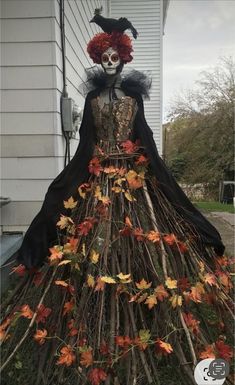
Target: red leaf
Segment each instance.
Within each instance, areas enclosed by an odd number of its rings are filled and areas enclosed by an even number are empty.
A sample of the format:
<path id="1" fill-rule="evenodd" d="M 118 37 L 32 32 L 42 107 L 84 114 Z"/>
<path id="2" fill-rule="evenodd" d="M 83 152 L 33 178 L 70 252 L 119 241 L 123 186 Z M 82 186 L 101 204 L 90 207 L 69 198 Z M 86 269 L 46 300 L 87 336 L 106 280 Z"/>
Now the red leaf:
<path id="1" fill-rule="evenodd" d="M 135 143 L 129 140 L 126 141 L 121 144 L 121 145 L 125 152 L 128 154 L 134 153 L 138 149 L 138 145 Z"/>
<path id="2" fill-rule="evenodd" d="M 24 265 L 23 264 L 19 264 L 18 266 L 12 268 L 12 272 L 16 273 L 17 275 L 21 277 L 25 275 L 26 271 L 26 269 Z"/>
<path id="3" fill-rule="evenodd" d="M 38 322 L 44 323 L 46 322 L 46 318 L 50 315 L 51 311 L 52 311 L 51 308 L 47 308 L 42 304 L 40 305 L 39 305 L 37 309 L 38 309 L 37 311 L 36 322 L 37 322 L 40 323 Z"/>
<path id="4" fill-rule="evenodd" d="M 100 385 L 101 382 L 107 379 L 107 373 L 101 368 L 95 368 L 91 370 L 88 375 L 88 378 L 92 385 Z"/>
<path id="5" fill-rule="evenodd" d="M 124 349 L 129 347 L 129 346 L 132 342 L 132 341 L 129 336 L 116 336 L 115 339 L 115 343 L 119 346 L 124 348 Z"/>
<path id="6" fill-rule="evenodd" d="M 99 176 L 101 171 L 104 169 L 101 167 L 99 159 L 96 157 L 92 159 L 89 164 L 89 172 L 92 174 L 96 174 L 94 175 Z"/>
<path id="7" fill-rule="evenodd" d="M 86 236 L 93 227 L 94 223 L 96 223 L 96 218 L 92 217 L 87 217 L 82 223 L 78 225 L 78 231 L 79 235 L 84 235 Z"/>
<path id="8" fill-rule="evenodd" d="M 215 342 L 215 346 L 218 353 L 218 358 L 221 358 L 228 361 L 233 357 L 233 351 L 231 347 L 230 346 L 225 344 L 223 340 L 218 340 Z"/>

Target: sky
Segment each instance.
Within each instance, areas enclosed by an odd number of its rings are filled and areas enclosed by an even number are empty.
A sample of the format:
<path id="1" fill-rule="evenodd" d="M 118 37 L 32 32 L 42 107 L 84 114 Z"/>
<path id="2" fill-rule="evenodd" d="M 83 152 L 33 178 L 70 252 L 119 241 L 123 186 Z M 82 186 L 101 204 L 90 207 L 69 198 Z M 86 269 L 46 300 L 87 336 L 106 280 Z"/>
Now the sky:
<path id="1" fill-rule="evenodd" d="M 165 33 L 163 39 L 163 108 L 164 114 L 163 121 L 166 121 L 167 110 L 172 99 L 178 93 L 185 89 L 191 88 L 195 87 L 194 81 L 199 79 L 199 73 L 212 67 L 219 63 L 219 56 L 231 56 L 235 57 L 235 0 L 170 0 L 165 27 Z"/>

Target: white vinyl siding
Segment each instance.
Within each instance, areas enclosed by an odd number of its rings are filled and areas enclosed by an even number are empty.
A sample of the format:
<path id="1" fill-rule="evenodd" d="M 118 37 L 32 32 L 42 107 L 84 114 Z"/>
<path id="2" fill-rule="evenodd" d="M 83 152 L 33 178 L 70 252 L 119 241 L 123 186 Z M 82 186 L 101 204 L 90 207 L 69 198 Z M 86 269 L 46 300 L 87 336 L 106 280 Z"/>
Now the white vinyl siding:
<path id="1" fill-rule="evenodd" d="M 1 0 L 1 7 L 1 117 L 1 195 L 10 198 L 12 202 L 2 208 L 2 231 L 25 230 L 40 208 L 48 187 L 51 182 L 63 168 L 63 162 L 65 145 L 61 130 L 60 111 L 60 99 L 63 86 L 59 2 L 55 0 Z M 72 97 L 79 106 L 83 107 L 84 99 L 78 94 L 78 86 L 81 82 L 85 67 L 93 65 L 86 52 L 86 44 L 98 29 L 96 25 L 89 24 L 95 8 L 103 5 L 105 16 L 106 8 L 106 0 L 65 0 L 66 61 L 67 80 L 69 97 Z M 78 140 L 71 140 L 71 154 L 73 155 L 77 147 Z"/>
<path id="2" fill-rule="evenodd" d="M 141 71 L 150 71 L 152 78 L 152 86 L 150 98 L 150 101 L 145 101 L 145 113 L 147 122 L 153 131 L 155 140 L 160 154 L 162 153 L 162 122 L 161 118 L 162 82 L 162 27 L 163 19 L 162 0 L 111 0 L 110 7 L 111 17 L 117 18 L 126 16 L 137 30 L 139 34 L 136 40 L 133 39 L 130 31 L 126 31 L 132 39 L 134 51 L 133 56 L 134 58 L 132 62 L 127 64 L 125 68 L 134 68 Z"/>

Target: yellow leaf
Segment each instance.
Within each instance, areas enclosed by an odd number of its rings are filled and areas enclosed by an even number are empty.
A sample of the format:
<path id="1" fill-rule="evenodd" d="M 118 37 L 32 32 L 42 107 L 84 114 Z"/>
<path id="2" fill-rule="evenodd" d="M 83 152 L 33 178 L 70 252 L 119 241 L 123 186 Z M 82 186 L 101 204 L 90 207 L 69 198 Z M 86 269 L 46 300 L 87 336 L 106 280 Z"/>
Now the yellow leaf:
<path id="1" fill-rule="evenodd" d="M 131 274 L 123 274 L 122 272 L 117 275 L 117 276 L 121 281 L 123 283 L 130 283 L 132 281 L 130 277 L 131 277 Z"/>
<path id="2" fill-rule="evenodd" d="M 58 265 L 58 266 L 65 265 L 72 262 L 70 261 L 72 260 L 65 260 L 61 261 Z"/>
<path id="3" fill-rule="evenodd" d="M 141 340 L 141 342 L 148 342 L 151 336 L 150 331 L 149 329 L 143 329 L 139 330 L 139 333 L 138 333 Z"/>
<path id="4" fill-rule="evenodd" d="M 169 276 L 166 281 L 165 282 L 165 283 L 167 287 L 167 288 L 172 289 L 176 289 L 177 287 L 177 280 L 172 280 Z"/>
<path id="5" fill-rule="evenodd" d="M 99 253 L 98 253 L 94 250 L 92 248 L 90 255 L 90 259 L 93 264 L 96 264 L 99 260 Z"/>
<path id="6" fill-rule="evenodd" d="M 94 287 L 95 283 L 94 277 L 92 275 L 88 274 L 87 279 L 87 285 L 92 288 Z"/>
<path id="7" fill-rule="evenodd" d="M 124 196 L 125 194 L 126 199 L 131 202 L 134 201 L 136 201 L 136 199 L 131 195 L 129 191 L 125 191 Z"/>
<path id="8" fill-rule="evenodd" d="M 65 287 L 68 287 L 68 283 L 64 282 L 66 281 L 60 280 L 55 281 L 55 284 L 58 285 Z"/>
<path id="9" fill-rule="evenodd" d="M 115 279 L 111 278 L 113 277 L 106 276 L 102 276 L 101 279 L 102 282 L 113 284 L 116 283 Z"/>
<path id="10" fill-rule="evenodd" d="M 147 304 L 149 309 L 151 309 L 157 304 L 157 300 L 155 296 L 153 295 L 149 295 L 151 296 L 148 296 L 145 302 L 145 304 Z"/>
<path id="11" fill-rule="evenodd" d="M 74 224 L 73 220 L 70 217 L 62 215 L 61 214 L 60 219 L 56 224 L 60 229 L 64 229 L 70 225 L 73 225 Z"/>
<path id="12" fill-rule="evenodd" d="M 182 296 L 176 294 L 174 295 L 173 296 L 169 298 L 169 300 L 171 303 L 173 308 L 176 308 L 178 306 L 182 306 Z"/>
<path id="13" fill-rule="evenodd" d="M 82 245 L 82 255 L 85 256 L 86 254 L 86 247 L 84 242 Z"/>
<path id="14" fill-rule="evenodd" d="M 96 198 L 100 200 L 101 196 L 102 196 L 100 186 L 96 186 L 95 192 L 94 195 Z"/>
<path id="15" fill-rule="evenodd" d="M 64 205 L 65 208 L 68 209 L 72 209 L 76 207 L 78 202 L 76 200 L 75 202 L 72 196 L 66 201 L 63 201 Z"/>
<path id="16" fill-rule="evenodd" d="M 118 186 L 114 186 L 113 188 L 112 186 L 112 191 L 114 191 L 116 193 L 120 193 L 122 190 L 122 188 Z"/>
<path id="17" fill-rule="evenodd" d="M 144 280 L 146 279 L 142 279 L 139 283 L 137 281 L 136 284 L 137 288 L 141 290 L 150 288 L 152 284 L 152 282 L 148 283 Z"/>

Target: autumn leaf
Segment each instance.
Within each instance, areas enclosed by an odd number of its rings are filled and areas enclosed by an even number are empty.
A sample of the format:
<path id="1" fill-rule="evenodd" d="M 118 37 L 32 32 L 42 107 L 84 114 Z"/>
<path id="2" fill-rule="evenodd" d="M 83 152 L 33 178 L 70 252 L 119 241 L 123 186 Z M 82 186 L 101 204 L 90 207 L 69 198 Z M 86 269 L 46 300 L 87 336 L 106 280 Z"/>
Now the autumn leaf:
<path id="1" fill-rule="evenodd" d="M 105 282 L 101 280 L 101 279 L 100 275 L 98 278 L 97 276 L 96 285 L 94 291 L 103 291 L 105 286 Z"/>
<path id="2" fill-rule="evenodd" d="M 187 277 L 181 277 L 183 278 L 179 278 L 178 283 L 178 288 L 183 291 L 187 290 L 191 286 L 189 282 Z"/>
<path id="3" fill-rule="evenodd" d="M 158 285 L 160 286 L 157 286 L 154 290 L 155 295 L 158 300 L 162 302 L 164 299 L 165 298 L 169 297 L 169 295 L 165 289 L 163 285 Z"/>
<path id="4" fill-rule="evenodd" d="M 176 289 L 177 287 L 177 280 L 174 280 L 169 277 L 168 277 L 165 282 L 165 283 L 167 287 L 167 288 L 172 289 Z"/>
<path id="5" fill-rule="evenodd" d="M 125 348 L 123 349 L 127 349 L 132 343 L 132 341 L 130 337 L 128 336 L 116 336 L 115 339 L 115 343 L 119 346 Z"/>
<path id="6" fill-rule="evenodd" d="M 127 200 L 131 202 L 136 201 L 136 197 L 135 199 L 130 193 L 128 189 L 127 191 L 124 192 L 124 195 Z"/>
<path id="7" fill-rule="evenodd" d="M 145 304 L 147 304 L 149 309 L 152 309 L 157 303 L 157 299 L 155 295 L 152 295 L 148 296 L 145 302 Z"/>
<path id="8" fill-rule="evenodd" d="M 77 228 L 78 228 L 79 235 L 84 235 L 86 236 L 90 231 L 93 227 L 94 223 L 98 222 L 97 221 L 97 219 L 93 217 L 86 217 L 86 218 L 83 222 L 79 224 Z"/>
<path id="9" fill-rule="evenodd" d="M 51 308 L 48 308 L 43 305 L 45 304 L 41 304 L 37 307 L 37 311 L 36 322 L 40 323 L 38 322 L 44 323 L 46 322 L 46 318 L 51 314 L 52 310 Z"/>
<path id="10" fill-rule="evenodd" d="M 60 352 L 60 356 L 56 363 L 58 365 L 64 365 L 68 367 L 72 365 L 75 362 L 76 358 L 75 354 L 74 354 L 71 346 L 70 345 L 66 345 L 68 346 L 63 347 Z"/>
<path id="11" fill-rule="evenodd" d="M 43 278 L 43 273 L 39 271 L 38 271 L 34 274 L 33 281 L 33 282 L 37 287 L 40 286 L 41 282 L 42 284 Z"/>
<path id="12" fill-rule="evenodd" d="M 124 150 L 127 154 L 131 154 L 135 152 L 136 150 L 137 152 L 138 147 L 139 146 L 135 143 L 129 140 L 126 141 L 121 143 L 121 145 Z"/>
<path id="13" fill-rule="evenodd" d="M 30 309 L 29 305 L 25 304 L 26 305 L 22 305 L 20 309 L 21 315 L 22 316 L 26 318 L 31 319 L 33 316 L 34 312 Z"/>
<path id="14" fill-rule="evenodd" d="M 125 225 L 131 228 L 132 226 L 132 224 L 130 219 L 127 215 L 125 218 Z"/>
<path id="15" fill-rule="evenodd" d="M 160 233 L 155 231 L 150 231 L 147 235 L 147 239 L 152 242 L 155 243 L 160 241 Z"/>
<path id="16" fill-rule="evenodd" d="M 91 189 L 91 188 L 89 183 L 84 183 L 80 185 L 78 189 L 79 194 L 81 197 L 81 198 L 85 199 L 86 197 L 86 193 L 92 190 Z"/>
<path id="17" fill-rule="evenodd" d="M 64 315 L 72 311 L 74 307 L 75 303 L 74 305 L 74 301 L 73 299 L 67 302 L 65 302 L 63 309 L 63 315 Z"/>
<path id="18" fill-rule="evenodd" d="M 71 263 L 71 260 L 65 260 L 61 261 L 58 265 L 58 266 L 65 265 Z"/>
<path id="19" fill-rule="evenodd" d="M 39 345 L 43 345 L 45 342 L 46 341 L 45 338 L 47 335 L 47 330 L 45 329 L 37 329 L 36 332 L 33 337 L 35 340 L 35 341 L 39 343 Z"/>
<path id="20" fill-rule="evenodd" d="M 109 354 L 110 354 L 110 349 L 107 343 L 108 342 L 102 341 L 101 345 L 100 346 L 100 353 L 105 356 Z"/>
<path id="21" fill-rule="evenodd" d="M 161 340 L 162 339 L 157 339 L 155 342 L 156 349 L 156 353 L 158 354 L 167 355 L 172 353 L 173 352 L 173 348 L 172 348 L 171 344 L 168 343 Z"/>
<path id="22" fill-rule="evenodd" d="M 184 320 L 186 324 L 190 331 L 192 331 L 193 334 L 198 335 L 199 331 L 199 327 L 200 321 L 195 318 L 194 317 L 192 313 L 182 313 L 183 315 Z"/>
<path id="23" fill-rule="evenodd" d="M 87 367 L 91 366 L 93 364 L 93 360 L 92 349 L 90 349 L 81 353 L 80 362 L 81 365 Z"/>
<path id="24" fill-rule="evenodd" d="M 120 273 L 116 276 L 120 279 L 121 283 L 128 283 L 132 282 L 131 275 L 132 274 L 123 274 L 122 272 Z"/>
<path id="25" fill-rule="evenodd" d="M 187 246 L 184 242 L 178 241 L 177 240 L 177 245 L 181 253 L 186 253 L 188 251 L 188 247 Z"/>
<path id="26" fill-rule="evenodd" d="M 137 282 L 135 283 L 137 288 L 141 290 L 147 289 L 151 287 L 152 283 L 153 282 L 147 283 L 148 282 L 144 279 L 143 279 L 139 282 Z"/>
<path id="27" fill-rule="evenodd" d="M 92 249 L 89 256 L 91 262 L 94 264 L 98 263 L 99 259 L 99 253 L 98 253 L 93 249 Z"/>
<path id="28" fill-rule="evenodd" d="M 57 280 L 56 282 L 55 280 L 55 284 L 60 286 L 67 287 L 68 287 L 68 283 L 64 282 L 66 281 L 61 280 Z"/>
<path id="29" fill-rule="evenodd" d="M 25 275 L 26 271 L 26 267 L 22 264 L 21 264 L 17 265 L 18 266 L 12 268 L 12 273 L 16 273 L 17 275 L 21 277 Z"/>
<path id="30" fill-rule="evenodd" d="M 217 284 L 215 275 L 211 273 L 207 273 L 203 278 L 204 278 L 204 282 L 210 285 L 211 286 L 218 286 Z"/>
<path id="31" fill-rule="evenodd" d="M 176 238 L 175 234 L 167 234 L 169 235 L 165 235 L 163 238 L 167 244 L 171 246 L 175 244 L 177 241 L 177 236 Z"/>
<path id="32" fill-rule="evenodd" d="M 145 301 L 148 296 L 148 294 L 146 293 L 142 294 L 136 299 L 137 304 L 138 303 L 141 303 Z"/>
<path id="33" fill-rule="evenodd" d="M 145 156 L 141 154 L 137 159 L 135 162 L 136 165 L 146 165 L 148 162 L 148 158 Z"/>
<path id="34" fill-rule="evenodd" d="M 100 385 L 102 381 L 106 380 L 107 376 L 107 373 L 101 368 L 94 368 L 89 372 L 88 377 L 88 378 L 92 385 Z"/>
<path id="35" fill-rule="evenodd" d="M 148 343 L 150 339 L 151 335 L 149 330 L 147 329 L 141 329 L 138 334 L 138 336 L 134 338 L 133 343 L 134 344 L 138 346 L 140 350 L 144 351 L 148 346 Z"/>
<path id="36" fill-rule="evenodd" d="M 144 234 L 143 229 L 139 228 L 135 228 L 132 233 L 133 233 L 134 237 L 139 241 L 143 241 L 145 238 Z"/>
<path id="37" fill-rule="evenodd" d="M 115 279 L 111 277 L 107 276 L 101 276 L 101 281 L 106 282 L 104 283 L 115 284 L 116 283 Z"/>
<path id="38" fill-rule="evenodd" d="M 89 287 L 93 288 L 95 284 L 95 280 L 93 276 L 89 274 L 88 273 L 87 279 L 87 283 L 88 287 Z"/>
<path id="39" fill-rule="evenodd" d="M 178 306 L 182 306 L 182 296 L 176 294 L 174 295 L 173 296 L 169 298 L 169 302 L 170 301 L 173 308 L 176 308 Z"/>
<path id="40" fill-rule="evenodd" d="M 109 167 L 105 167 L 103 171 L 104 171 L 104 173 L 108 174 L 112 174 L 114 176 L 116 173 L 117 175 L 118 169 L 111 165 Z"/>
<path id="41" fill-rule="evenodd" d="M 228 345 L 226 345 L 222 339 L 220 339 L 215 342 L 215 347 L 218 353 L 218 358 L 221 358 L 225 360 L 230 361 L 230 360 L 233 356 L 233 348 Z"/>
<path id="42" fill-rule="evenodd" d="M 189 294 L 188 293 L 188 298 L 195 302 L 195 303 L 199 303 L 202 302 L 202 296 L 205 292 L 205 291 L 202 284 L 198 282 L 195 286 L 191 287 L 191 290 Z"/>
<path id="43" fill-rule="evenodd" d="M 137 174 L 137 172 L 133 170 L 129 170 L 127 174 L 126 173 L 126 178 L 129 185 L 130 189 L 134 189 L 134 190 L 139 188 L 143 186 L 144 174 L 144 172 Z"/>
<path id="44" fill-rule="evenodd" d="M 50 263 L 50 264 L 54 264 L 58 262 L 62 259 L 63 256 L 62 247 L 58 245 L 55 246 L 51 248 L 49 248 L 49 250 L 51 254 L 48 258 Z"/>
<path id="45" fill-rule="evenodd" d="M 70 237 L 68 238 L 68 242 L 64 244 L 63 250 L 64 254 L 76 253 L 78 247 L 79 239 L 80 238 Z"/>
<path id="46" fill-rule="evenodd" d="M 75 199 L 71 196 L 67 201 L 63 201 L 64 207 L 67 209 L 72 209 L 76 207 L 78 202 L 73 200 Z"/>
<path id="47" fill-rule="evenodd" d="M 74 224 L 73 220 L 68 216 L 62 215 L 61 214 L 60 219 L 56 224 L 56 226 L 60 228 L 60 229 L 64 229 L 68 227 L 69 226 L 73 225 Z"/>
<path id="48" fill-rule="evenodd" d="M 216 357 L 215 351 L 214 349 L 214 345 L 210 345 L 206 346 L 205 350 L 200 353 L 199 358 L 204 359 L 211 358 L 215 359 Z"/>
<path id="49" fill-rule="evenodd" d="M 98 158 L 96 157 L 92 159 L 89 163 L 89 164 L 88 168 L 90 173 L 95 175 L 98 176 L 100 175 L 100 173 L 103 169 L 100 164 L 100 162 Z"/>

